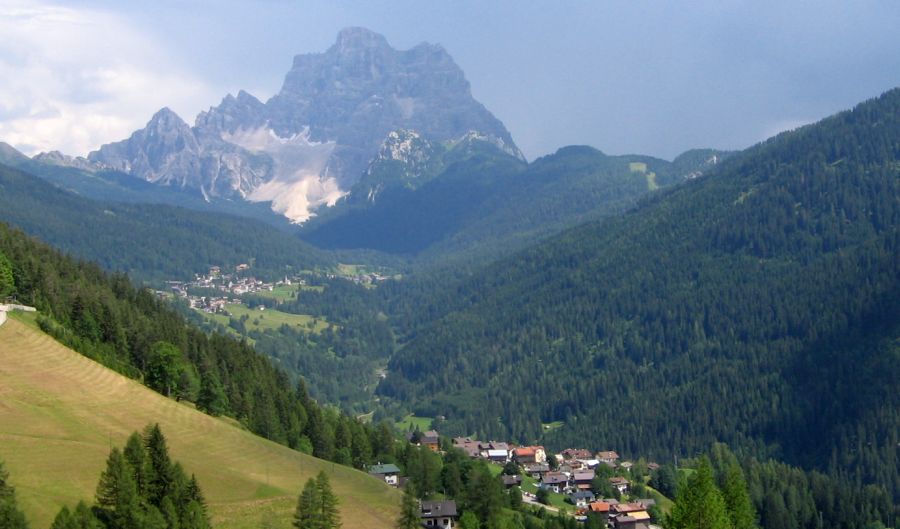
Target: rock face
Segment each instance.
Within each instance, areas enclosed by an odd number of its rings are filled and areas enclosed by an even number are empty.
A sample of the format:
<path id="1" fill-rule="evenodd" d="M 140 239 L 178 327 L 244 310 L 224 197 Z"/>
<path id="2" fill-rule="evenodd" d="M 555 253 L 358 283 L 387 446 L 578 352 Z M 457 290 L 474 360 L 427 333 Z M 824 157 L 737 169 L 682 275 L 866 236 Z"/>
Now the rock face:
<path id="1" fill-rule="evenodd" d="M 271 202 L 274 210 L 297 222 L 305 222 L 319 206 L 335 204 L 360 179 L 374 159 L 384 155 L 383 147 L 407 136 L 425 144 L 453 142 L 471 136 L 492 143 L 510 154 L 522 158 L 508 131 L 484 106 L 474 100 L 464 74 L 442 47 L 424 43 L 405 51 L 394 50 L 382 36 L 360 27 L 341 30 L 336 41 L 325 53 L 297 55 L 279 93 L 264 103 L 244 91 L 225 97 L 220 105 L 200 114 L 192 128 L 167 108 L 158 112 L 145 127 L 124 141 L 107 145 L 89 155 L 89 161 L 118 169 L 152 182 L 198 191 L 208 197 L 239 197 L 253 201 Z"/>

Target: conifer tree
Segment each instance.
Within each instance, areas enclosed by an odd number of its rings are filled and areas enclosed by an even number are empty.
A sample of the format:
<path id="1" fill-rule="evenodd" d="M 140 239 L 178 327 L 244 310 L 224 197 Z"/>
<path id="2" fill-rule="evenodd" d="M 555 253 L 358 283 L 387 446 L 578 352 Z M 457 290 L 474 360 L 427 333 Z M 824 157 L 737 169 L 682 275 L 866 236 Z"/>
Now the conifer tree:
<path id="1" fill-rule="evenodd" d="M 163 497 L 167 495 L 171 487 L 173 479 L 172 472 L 172 463 L 169 455 L 166 441 L 157 422 L 145 428 L 143 439 L 152 473 L 148 485 L 148 499 L 152 505 L 160 505 Z"/>
<path id="2" fill-rule="evenodd" d="M 338 500 L 331 487 L 329 479 L 324 471 L 320 471 L 316 479 L 316 486 L 318 490 L 320 505 L 319 507 L 322 519 L 323 525 L 325 529 L 337 529 L 341 527 L 340 517 L 337 506 Z"/>
<path id="3" fill-rule="evenodd" d="M 74 516 L 68 508 L 67 506 L 63 506 L 58 513 L 50 527 L 50 529 L 78 529 Z"/>
<path id="4" fill-rule="evenodd" d="M 742 470 L 738 464 L 730 463 L 726 470 L 724 487 L 722 492 L 733 529 L 757 529 L 758 527 L 755 509 L 752 504 Z"/>
<path id="5" fill-rule="evenodd" d="M 150 464 L 146 449 L 142 437 L 135 431 L 127 440 L 123 453 L 125 459 L 132 471 L 138 494 L 142 497 L 147 497 L 149 492 L 150 485 L 153 475 L 153 469 Z"/>
<path id="6" fill-rule="evenodd" d="M 700 459 L 697 470 L 690 477 L 684 487 L 679 487 L 676 503 L 666 521 L 666 529 L 731 529 L 731 524 L 723 497 L 715 483 L 712 469 L 709 459 L 705 456 Z"/>
<path id="7" fill-rule="evenodd" d="M 15 284 L 12 266 L 8 258 L 0 251 L 0 302 L 6 297 L 12 294 L 15 290 Z"/>
<path id="8" fill-rule="evenodd" d="M 400 514 L 395 525 L 397 529 L 418 529 L 421 525 L 420 506 L 414 489 L 414 485 L 408 484 L 405 489 L 401 505 Z"/>
<path id="9" fill-rule="evenodd" d="M 211 370 L 205 370 L 201 375 L 201 385 L 197 400 L 197 408 L 213 416 L 218 416 L 228 412 L 228 400 L 222 385 L 215 373 Z"/>
<path id="10" fill-rule="evenodd" d="M 110 452 L 107 461 L 107 466 L 101 475 L 96 492 L 96 499 L 105 524 L 111 528 L 130 528 L 139 526 L 140 511 L 139 498 L 133 476 L 130 468 L 119 449 L 115 446 Z"/>
<path id="11" fill-rule="evenodd" d="M 318 492 L 315 481 L 311 478 L 306 483 L 298 499 L 298 504 L 294 516 L 293 526 L 297 529 L 324 529 L 319 516 L 316 511 L 316 507 L 319 503 Z"/>
<path id="12" fill-rule="evenodd" d="M 27 529 L 28 525 L 23 513 L 18 508 L 15 496 L 15 490 L 13 486 L 9 484 L 9 476 L 3 464 L 0 460 L 0 527 L 12 529 Z"/>

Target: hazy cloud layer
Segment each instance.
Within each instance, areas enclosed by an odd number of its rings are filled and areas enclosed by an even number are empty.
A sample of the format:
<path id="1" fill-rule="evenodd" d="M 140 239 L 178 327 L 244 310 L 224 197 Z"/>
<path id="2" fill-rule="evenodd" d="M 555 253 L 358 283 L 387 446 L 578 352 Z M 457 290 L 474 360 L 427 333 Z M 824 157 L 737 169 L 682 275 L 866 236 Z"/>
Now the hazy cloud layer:
<path id="1" fill-rule="evenodd" d="M 210 91 L 203 81 L 179 70 L 177 61 L 158 40 L 147 35 L 125 17 L 95 9 L 73 9 L 35 1 L 0 1 L 0 79 L 0 139 L 29 154 L 57 149 L 70 154 L 83 154 L 105 142 L 126 137 L 145 123 L 154 112 L 163 106 L 169 106 L 177 112 L 189 112 L 188 121 L 205 104 L 212 100 Z"/>

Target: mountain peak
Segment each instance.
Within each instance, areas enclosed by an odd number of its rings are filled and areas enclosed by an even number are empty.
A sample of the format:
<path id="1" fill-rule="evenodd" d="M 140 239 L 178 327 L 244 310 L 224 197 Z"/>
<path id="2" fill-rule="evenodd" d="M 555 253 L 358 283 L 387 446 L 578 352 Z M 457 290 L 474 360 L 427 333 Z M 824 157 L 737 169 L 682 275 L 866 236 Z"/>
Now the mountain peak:
<path id="1" fill-rule="evenodd" d="M 344 52 L 363 49 L 374 48 L 391 48 L 386 39 L 383 35 L 362 27 L 349 27 L 341 30 L 338 34 L 335 44 L 332 49 L 335 49 L 339 52 Z"/>

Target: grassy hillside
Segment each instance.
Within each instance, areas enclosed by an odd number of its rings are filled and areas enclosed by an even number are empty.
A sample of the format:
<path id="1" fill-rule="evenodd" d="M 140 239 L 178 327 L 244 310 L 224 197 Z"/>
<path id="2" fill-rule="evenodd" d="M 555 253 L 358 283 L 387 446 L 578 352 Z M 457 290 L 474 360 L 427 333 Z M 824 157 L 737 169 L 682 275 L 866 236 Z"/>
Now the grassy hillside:
<path id="1" fill-rule="evenodd" d="M 206 495 L 216 528 L 260 527 L 265 522 L 288 528 L 298 494 L 304 482 L 322 470 L 328 472 L 340 501 L 344 527 L 390 528 L 395 518 L 400 495 L 364 473 L 316 459 L 251 434 L 222 419 L 213 418 L 160 395 L 58 344 L 16 315 L 0 328 L 0 459 L 5 460 L 23 508 L 34 528 L 47 528 L 61 505 L 74 505 L 79 499 L 91 500 L 111 444 L 121 446 L 131 432 L 157 421 L 167 436 L 172 456 L 198 477 Z"/>

